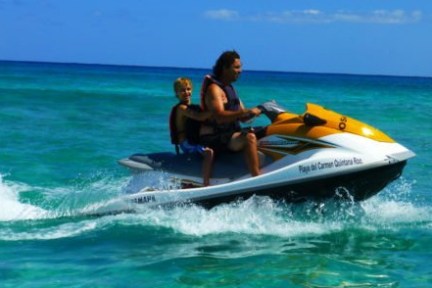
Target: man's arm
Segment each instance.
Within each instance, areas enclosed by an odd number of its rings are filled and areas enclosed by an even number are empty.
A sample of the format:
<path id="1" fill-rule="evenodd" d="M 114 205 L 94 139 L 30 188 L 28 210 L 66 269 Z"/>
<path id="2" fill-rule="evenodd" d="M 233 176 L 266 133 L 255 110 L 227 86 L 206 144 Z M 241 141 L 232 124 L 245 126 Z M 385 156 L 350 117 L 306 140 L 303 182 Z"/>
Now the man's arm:
<path id="1" fill-rule="evenodd" d="M 241 108 L 237 111 L 225 111 L 224 106 L 223 100 L 226 96 L 224 91 L 218 86 L 212 83 L 208 88 L 205 97 L 205 101 L 206 105 L 210 111 L 217 122 L 218 123 L 228 123 L 236 121 L 240 118 L 244 117 L 250 114 L 250 111 L 246 109 L 241 105 Z"/>
<path id="2" fill-rule="evenodd" d="M 242 122 L 246 122 L 257 116 L 258 116 L 263 112 L 257 107 L 256 107 L 249 109 L 245 109 L 243 104 L 240 100 L 240 105 L 241 109 L 246 110 L 248 111 L 247 115 L 241 117 L 238 119 Z"/>

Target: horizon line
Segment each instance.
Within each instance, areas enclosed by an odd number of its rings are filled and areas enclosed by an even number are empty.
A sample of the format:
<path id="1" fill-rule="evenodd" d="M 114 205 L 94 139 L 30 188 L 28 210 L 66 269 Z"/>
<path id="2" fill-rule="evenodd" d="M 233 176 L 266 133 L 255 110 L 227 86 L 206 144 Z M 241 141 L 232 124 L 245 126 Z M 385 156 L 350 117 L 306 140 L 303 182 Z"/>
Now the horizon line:
<path id="1" fill-rule="evenodd" d="M 146 65 L 136 64 L 117 64 L 97 63 L 75 62 L 57 62 L 53 61 L 33 60 L 20 60 L 0 59 L 0 62 L 9 62 L 32 63 L 42 63 L 56 65 L 66 65 L 99 66 L 127 67 L 140 68 L 156 68 L 179 69 L 204 70 L 212 70 L 212 68 L 196 67 L 163 66 Z M 418 75 L 404 75 L 372 74 L 353 73 L 343 72 L 312 72 L 296 71 L 274 70 L 247 69 L 243 71 L 252 72 L 280 73 L 293 74 L 321 74 L 347 76 L 361 76 L 365 77 L 369 76 L 378 77 L 393 77 L 416 78 L 432 78 L 432 76 Z"/>

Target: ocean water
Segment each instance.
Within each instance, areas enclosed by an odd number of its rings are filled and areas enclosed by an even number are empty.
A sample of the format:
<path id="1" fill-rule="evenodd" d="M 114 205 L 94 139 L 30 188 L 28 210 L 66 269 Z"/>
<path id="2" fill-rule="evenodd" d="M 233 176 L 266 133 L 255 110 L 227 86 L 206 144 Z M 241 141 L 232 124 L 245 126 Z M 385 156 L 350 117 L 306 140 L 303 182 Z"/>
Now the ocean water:
<path id="1" fill-rule="evenodd" d="M 208 70 L 193 69 L 9 62 L 0 63 L 0 287 L 432 287 L 432 203 L 431 196 L 432 78 L 423 78 L 244 71 L 236 87 L 245 105 L 250 107 L 272 98 L 289 110 L 302 113 L 306 102 L 316 103 L 363 121 L 382 130 L 418 155 L 407 164 L 402 177 L 371 199 L 358 203 L 324 202 L 318 209 L 315 203 L 291 204 L 275 202 L 265 197 L 254 197 L 244 201 L 221 205 L 209 210 L 194 205 L 144 210 L 138 212 L 112 215 L 87 216 L 96 206 L 105 204 L 124 193 L 131 180 L 129 172 L 117 164 L 116 160 L 137 152 L 171 151 L 167 121 L 170 108 L 175 102 L 172 90 L 172 81 L 179 76 L 191 77 L 194 83 L 194 100 L 198 103 L 200 82 Z M 264 118 L 258 118 L 254 125 L 268 124 Z"/>

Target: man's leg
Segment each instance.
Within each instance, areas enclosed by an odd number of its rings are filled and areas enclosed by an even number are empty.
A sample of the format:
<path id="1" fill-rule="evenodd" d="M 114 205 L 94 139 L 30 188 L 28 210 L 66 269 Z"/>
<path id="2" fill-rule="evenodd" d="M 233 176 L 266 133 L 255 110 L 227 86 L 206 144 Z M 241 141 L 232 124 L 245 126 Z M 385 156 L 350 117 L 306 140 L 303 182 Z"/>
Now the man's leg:
<path id="1" fill-rule="evenodd" d="M 248 168 L 252 176 L 256 176 L 260 174 L 259 167 L 259 161 L 257 147 L 257 141 L 256 137 L 254 133 L 249 133 L 245 134 L 240 132 L 233 133 L 233 135 L 229 144 L 228 148 L 233 151 L 239 151 L 244 150 L 245 155 Z"/>

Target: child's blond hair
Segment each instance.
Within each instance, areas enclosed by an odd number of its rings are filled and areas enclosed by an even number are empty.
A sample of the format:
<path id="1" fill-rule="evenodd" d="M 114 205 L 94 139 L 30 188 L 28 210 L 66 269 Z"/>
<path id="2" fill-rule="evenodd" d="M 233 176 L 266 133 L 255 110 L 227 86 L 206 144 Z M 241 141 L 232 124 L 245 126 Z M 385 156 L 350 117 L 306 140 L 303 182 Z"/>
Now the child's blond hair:
<path id="1" fill-rule="evenodd" d="M 176 79 L 173 84 L 174 91 L 175 93 L 182 87 L 188 85 L 192 88 L 192 83 L 191 79 L 190 79 L 186 77 L 180 77 Z"/>

